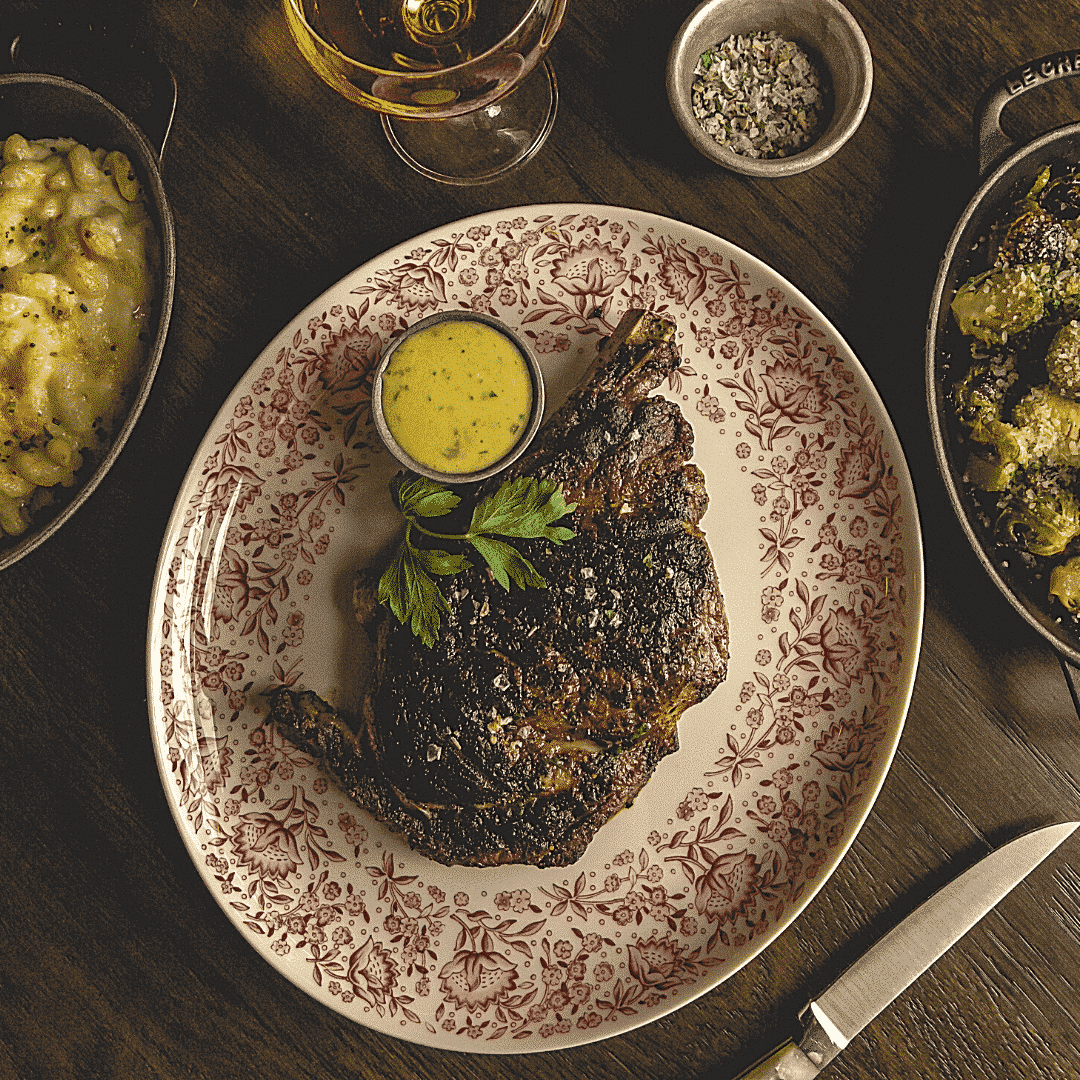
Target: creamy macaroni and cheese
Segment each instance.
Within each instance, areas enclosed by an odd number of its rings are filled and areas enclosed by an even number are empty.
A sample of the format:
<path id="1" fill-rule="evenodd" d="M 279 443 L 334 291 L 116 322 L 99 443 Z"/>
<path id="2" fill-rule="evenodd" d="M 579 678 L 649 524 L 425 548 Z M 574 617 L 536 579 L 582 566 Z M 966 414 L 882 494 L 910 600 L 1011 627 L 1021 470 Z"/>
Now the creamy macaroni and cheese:
<path id="1" fill-rule="evenodd" d="M 142 336 L 148 321 L 152 282 L 149 254 L 152 226 L 128 157 L 118 151 L 91 150 L 71 139 L 28 140 L 17 133 L 3 140 L 3 166 L 0 170 L 0 536 L 21 534 L 32 522 L 32 513 L 55 485 L 71 486 L 85 458 L 100 456 L 108 447 L 146 353 Z"/>

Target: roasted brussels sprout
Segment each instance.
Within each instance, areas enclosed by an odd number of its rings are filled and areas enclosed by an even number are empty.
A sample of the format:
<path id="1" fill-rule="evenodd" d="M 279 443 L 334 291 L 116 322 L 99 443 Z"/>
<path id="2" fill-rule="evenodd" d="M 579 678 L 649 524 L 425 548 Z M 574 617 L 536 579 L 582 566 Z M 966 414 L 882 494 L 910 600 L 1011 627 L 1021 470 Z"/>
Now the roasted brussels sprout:
<path id="1" fill-rule="evenodd" d="M 1023 234 L 1031 230 L 1033 214 L 1051 216 L 1040 205 L 1038 197 L 1050 178 L 1050 170 L 1046 167 L 1039 175 L 1030 189 L 995 220 L 990 229 L 989 246 L 990 265 L 999 267 L 1021 262 L 1043 261 L 1030 258 L 1014 258 L 1009 256 L 1022 244 Z"/>
<path id="2" fill-rule="evenodd" d="M 997 244 L 996 263 L 1000 266 L 1013 266 L 1035 263 L 1055 264 L 1063 259 L 1072 241 L 1072 235 L 1068 228 L 1046 210 L 1033 203 L 1012 219 L 998 237 Z"/>
<path id="3" fill-rule="evenodd" d="M 1062 395 L 1073 398 L 1080 397 L 1080 322 L 1073 320 L 1060 328 L 1053 338 L 1046 357 L 1047 371 L 1050 382 Z"/>
<path id="4" fill-rule="evenodd" d="M 1038 196 L 1039 204 L 1056 218 L 1065 221 L 1073 221 L 1080 217 L 1080 179 L 1074 174 L 1069 174 L 1050 181 Z"/>
<path id="5" fill-rule="evenodd" d="M 1080 402 L 1064 397 L 1046 386 L 1032 388 L 1016 407 L 1013 414 L 1025 452 L 1025 464 L 1035 460 L 1054 466 L 1080 467 Z"/>
<path id="6" fill-rule="evenodd" d="M 957 413 L 963 422 L 970 426 L 993 419 L 1000 419 L 1007 391 L 1016 382 L 1015 357 L 1009 355 L 983 363 L 973 364 L 963 379 L 954 388 L 953 394 Z"/>
<path id="7" fill-rule="evenodd" d="M 1056 597 L 1072 614 L 1080 613 L 1080 556 L 1074 556 L 1064 563 L 1053 567 L 1050 574 L 1049 596 Z"/>
<path id="8" fill-rule="evenodd" d="M 1007 488 L 1017 470 L 1030 465 L 1030 457 L 1022 431 L 1002 421 L 990 419 L 971 428 L 971 438 L 985 447 L 983 451 L 973 453 L 967 469 L 967 478 L 975 487 L 985 491 L 1001 491 Z"/>
<path id="9" fill-rule="evenodd" d="M 956 412 L 967 428 L 972 441 L 985 447 L 971 454 L 965 472 L 965 480 L 981 491 L 1004 491 L 1017 468 L 1027 461 L 1017 430 L 1001 419 L 1006 393 L 1017 377 L 1013 357 L 1007 356 L 998 361 L 973 365 L 965 377 L 954 389 Z"/>
<path id="10" fill-rule="evenodd" d="M 1066 273 L 1054 277 L 1050 297 L 1051 305 L 1059 308 L 1061 314 L 1071 317 L 1075 315 L 1080 315 L 1080 274 L 1072 273 Z"/>
<path id="11" fill-rule="evenodd" d="M 1016 468 L 1015 463 L 1004 463 L 996 453 L 992 451 L 987 453 L 974 452 L 969 456 L 964 473 L 964 481 L 978 490 L 989 492 L 1000 492 L 1008 488 Z"/>
<path id="12" fill-rule="evenodd" d="M 1075 496 L 1069 491 L 1055 484 L 1031 486 L 1019 493 L 1001 515 L 997 526 L 1008 541 L 1038 556 L 1053 556 L 1061 553 L 1080 532 L 1080 507 Z"/>
<path id="13" fill-rule="evenodd" d="M 958 290 L 951 304 L 951 309 L 962 334 L 993 344 L 1003 344 L 1010 334 L 1016 334 L 1028 328 L 1044 316 L 1045 305 L 1042 281 L 1044 276 L 1029 266 L 990 270 L 974 277 Z"/>

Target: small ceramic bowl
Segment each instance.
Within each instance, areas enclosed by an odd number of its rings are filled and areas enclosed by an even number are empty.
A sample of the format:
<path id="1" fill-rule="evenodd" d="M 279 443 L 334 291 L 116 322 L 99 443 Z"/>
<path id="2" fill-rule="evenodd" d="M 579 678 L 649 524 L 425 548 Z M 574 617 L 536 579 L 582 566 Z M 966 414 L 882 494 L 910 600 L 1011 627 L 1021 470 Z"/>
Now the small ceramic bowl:
<path id="1" fill-rule="evenodd" d="M 400 463 L 413 472 L 448 485 L 459 485 L 483 480 L 503 470 L 520 457 L 533 439 L 542 423 L 545 407 L 545 386 L 542 371 L 533 353 L 523 338 L 499 320 L 483 314 L 465 311 L 446 311 L 421 319 L 396 338 L 381 358 L 374 372 L 371 397 L 372 415 L 377 430 L 385 446 Z M 400 445 L 390 429 L 383 405 L 383 390 L 386 371 L 395 354 L 403 344 L 422 331 L 448 322 L 470 322 L 484 324 L 502 335 L 521 356 L 528 372 L 531 386 L 531 402 L 529 415 L 516 443 L 497 460 L 482 468 L 467 472 L 446 472 L 413 457 Z"/>
<path id="2" fill-rule="evenodd" d="M 727 169 L 752 176 L 774 178 L 797 174 L 817 166 L 837 152 L 859 127 L 870 101 L 873 75 L 872 57 L 865 36 L 849 11 L 837 0 L 704 0 L 683 23 L 670 49 L 667 70 L 667 91 L 674 115 L 693 145 L 704 155 Z M 691 98 L 694 69 L 703 52 L 733 35 L 747 35 L 771 30 L 801 46 L 819 66 L 822 83 L 831 89 L 831 107 L 825 130 L 805 149 L 783 158 L 751 158 L 722 145 L 703 130 L 694 113 Z"/>

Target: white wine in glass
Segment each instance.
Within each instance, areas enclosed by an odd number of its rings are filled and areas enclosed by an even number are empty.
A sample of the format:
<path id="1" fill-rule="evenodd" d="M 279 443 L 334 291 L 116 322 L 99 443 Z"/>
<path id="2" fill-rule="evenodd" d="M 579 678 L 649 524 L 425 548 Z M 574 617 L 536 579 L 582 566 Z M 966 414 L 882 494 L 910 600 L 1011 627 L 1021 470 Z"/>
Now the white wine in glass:
<path id="1" fill-rule="evenodd" d="M 564 16 L 568 0 L 283 0 L 288 25 L 303 56 L 324 82 L 351 101 L 382 114 L 384 130 L 398 154 L 421 173 L 449 183 L 472 184 L 494 179 L 532 157 L 551 129 L 557 105 L 557 91 L 553 71 L 544 57 Z"/>

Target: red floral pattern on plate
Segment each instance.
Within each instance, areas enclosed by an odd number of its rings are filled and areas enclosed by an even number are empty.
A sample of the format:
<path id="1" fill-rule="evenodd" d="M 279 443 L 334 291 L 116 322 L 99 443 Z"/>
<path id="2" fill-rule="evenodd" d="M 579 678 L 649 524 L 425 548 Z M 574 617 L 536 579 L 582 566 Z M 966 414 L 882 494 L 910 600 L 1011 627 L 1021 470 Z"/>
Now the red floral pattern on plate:
<path id="1" fill-rule="evenodd" d="M 148 655 L 152 733 L 166 793 L 194 863 L 237 927 L 277 970 L 342 1014 L 390 1034 L 431 1045 L 501 1053 L 564 1047 L 618 1033 L 660 1016 L 715 986 L 784 931 L 838 862 L 866 816 L 892 759 L 910 698 L 922 623 L 921 543 L 910 480 L 895 434 L 863 370 L 835 331 L 793 288 L 751 256 L 698 229 L 644 213 L 585 206 L 548 206 L 490 213 L 434 231 L 360 267 L 294 319 L 268 347 L 223 405 L 184 481 L 164 542 L 154 592 Z M 714 553 L 733 627 L 729 681 L 680 721 L 681 752 L 664 761 L 636 803 L 605 826 L 578 864 L 564 870 L 447 868 L 415 855 L 355 806 L 265 720 L 265 691 L 277 685 L 308 685 L 348 704 L 366 654 L 349 614 L 348 582 L 355 567 L 378 558 L 400 527 L 385 487 L 395 468 L 372 430 L 370 372 L 385 346 L 412 321 L 443 308 L 472 308 L 514 323 L 531 339 L 557 402 L 630 306 L 647 306 L 676 320 L 684 362 L 665 389 L 695 426 L 695 459 L 706 474 L 711 502 L 703 524 Z"/>

